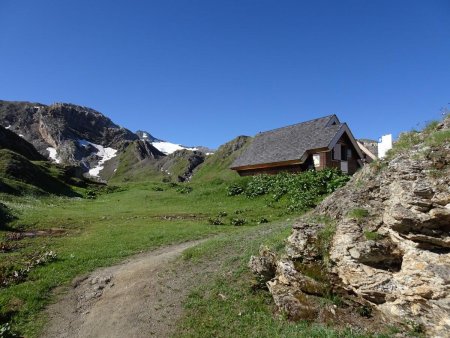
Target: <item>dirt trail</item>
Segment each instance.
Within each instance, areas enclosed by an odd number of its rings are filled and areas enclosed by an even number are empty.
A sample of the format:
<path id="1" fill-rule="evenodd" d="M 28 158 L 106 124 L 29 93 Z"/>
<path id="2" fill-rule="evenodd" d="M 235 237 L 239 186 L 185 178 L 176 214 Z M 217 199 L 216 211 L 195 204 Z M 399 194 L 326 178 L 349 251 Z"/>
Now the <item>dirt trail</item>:
<path id="1" fill-rule="evenodd" d="M 79 278 L 73 282 L 73 289 L 69 290 L 58 302 L 50 306 L 47 311 L 50 321 L 41 337 L 147 337 L 151 336 L 164 337 L 169 336 L 176 319 L 180 317 L 182 309 L 182 302 L 190 288 L 195 276 L 184 276 L 180 279 L 176 272 L 170 270 L 169 262 L 181 254 L 185 249 L 200 244 L 201 240 L 164 247 L 144 254 L 137 255 L 121 264 L 96 270 L 84 278 Z"/>

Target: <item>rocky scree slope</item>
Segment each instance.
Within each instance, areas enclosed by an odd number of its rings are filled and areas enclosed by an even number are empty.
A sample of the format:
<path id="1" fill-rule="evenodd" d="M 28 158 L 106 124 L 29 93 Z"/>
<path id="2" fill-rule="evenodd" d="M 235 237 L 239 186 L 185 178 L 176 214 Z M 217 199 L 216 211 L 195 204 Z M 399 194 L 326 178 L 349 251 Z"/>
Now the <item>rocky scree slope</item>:
<path id="1" fill-rule="evenodd" d="M 286 248 L 287 255 L 276 259 L 274 254 L 264 248 L 259 257 L 251 257 L 250 266 L 261 279 L 265 280 L 278 308 L 294 319 L 315 319 L 327 311 L 317 305 L 317 299 L 335 293 L 344 299 L 351 296 L 365 306 L 367 316 L 374 311 L 382 314 L 386 323 L 406 324 L 412 329 L 433 337 L 447 337 L 450 330 L 450 115 L 441 123 L 433 124 L 420 133 L 414 132 L 402 135 L 388 159 L 365 166 L 360 172 L 356 173 L 348 184 L 328 197 L 315 209 L 314 213 L 295 224 Z M 336 315 L 334 310 L 327 314 L 332 317 Z"/>

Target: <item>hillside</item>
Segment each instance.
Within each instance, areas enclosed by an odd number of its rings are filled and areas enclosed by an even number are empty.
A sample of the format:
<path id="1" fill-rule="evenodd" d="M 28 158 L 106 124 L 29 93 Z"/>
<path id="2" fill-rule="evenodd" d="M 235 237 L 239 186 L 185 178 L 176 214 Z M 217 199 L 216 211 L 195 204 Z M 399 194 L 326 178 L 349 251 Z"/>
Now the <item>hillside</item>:
<path id="1" fill-rule="evenodd" d="M 182 149 L 174 152 L 168 155 L 164 154 L 148 142 L 144 140 L 131 142 L 120 155 L 115 159 L 107 163 L 104 170 L 101 173 L 101 177 L 112 183 L 135 182 L 151 181 L 156 182 L 168 181 L 179 182 L 189 181 L 192 175 L 193 170 L 204 161 L 205 155 L 201 152 Z"/>
<path id="2" fill-rule="evenodd" d="M 323 201 L 314 212 L 295 224 L 286 248 L 287 256 L 274 260 L 274 254 L 262 249 L 261 256 L 252 258 L 251 265 L 256 274 L 265 280 L 279 311 L 283 312 L 292 319 L 305 319 L 322 322 L 326 317 L 331 321 L 352 323 L 359 312 L 363 317 L 384 316 L 386 325 L 406 326 L 416 334 L 424 333 L 429 336 L 444 337 L 450 332 L 450 295 L 449 290 L 450 256 L 450 115 L 441 123 L 434 122 L 422 131 L 402 134 L 386 159 L 372 163 L 353 176 L 350 182 Z M 320 306 L 321 301 L 331 297 L 340 301 L 334 309 Z"/>
<path id="3" fill-rule="evenodd" d="M 246 137 L 240 137 L 223 146 L 214 155 L 209 148 L 201 147 L 189 148 L 158 139 L 145 131 L 139 131 L 135 134 L 115 124 L 104 115 L 90 108 L 69 104 L 60 103 L 47 106 L 40 103 L 0 101 L 0 147 L 14 148 L 14 150 L 34 160 L 43 160 L 47 158 L 56 163 L 77 166 L 89 177 L 96 177 L 102 181 L 115 183 L 170 180 L 176 182 L 190 181 L 197 172 L 201 179 L 210 180 L 214 178 L 227 179 L 236 175 L 227 168 L 247 141 Z M 205 161 L 204 169 L 198 170 Z"/>
<path id="4" fill-rule="evenodd" d="M 245 148 L 252 139 L 245 136 L 240 136 L 223 145 L 213 154 L 207 155 L 201 151 L 194 151 L 186 149 L 180 149 L 166 155 L 144 139 L 139 141 L 135 141 L 126 146 L 125 150 L 116 158 L 106 163 L 105 168 L 101 173 L 102 178 L 112 183 L 135 182 L 149 181 L 158 182 L 164 181 L 183 182 L 209 182 L 213 181 L 220 182 L 229 181 L 239 177 L 236 173 L 228 168 L 234 160 Z"/>
<path id="5" fill-rule="evenodd" d="M 208 156 L 202 165 L 201 165 L 194 171 L 192 181 L 195 182 L 208 182 L 215 181 L 219 182 L 228 181 L 240 177 L 235 172 L 229 169 L 232 163 L 252 141 L 251 137 L 245 136 L 239 136 L 234 139 L 224 144 L 213 154 Z"/>
<path id="6" fill-rule="evenodd" d="M 40 195 L 51 194 L 71 196 L 80 196 L 74 191 L 73 186 L 86 187 L 88 184 L 82 176 L 82 172 L 79 168 L 70 166 L 62 166 L 50 163 L 40 154 L 36 150 L 33 145 L 14 133 L 0 126 L 0 193 L 4 193 L 16 195 Z"/>
<path id="7" fill-rule="evenodd" d="M 0 127 L 0 149 L 8 149 L 21 155 L 31 160 L 40 161 L 45 160 L 45 157 L 40 154 L 34 147 L 33 145 L 26 141 L 15 133 L 1 126 Z"/>
<path id="8" fill-rule="evenodd" d="M 0 101 L 0 124 L 18 134 L 23 135 L 24 139 L 33 144 L 36 149 L 44 156 L 57 162 L 74 165 L 80 165 L 88 169 L 95 167 L 105 156 L 105 149 L 119 150 L 126 141 L 138 140 L 138 136 L 130 131 L 115 124 L 108 118 L 102 114 L 90 108 L 71 104 L 56 103 L 49 106 L 37 103 L 4 101 Z"/>
<path id="9" fill-rule="evenodd" d="M 173 172 L 174 180 L 183 181 L 189 179 L 193 169 L 203 161 L 204 155 L 199 154 L 212 151 L 206 147 L 186 147 L 155 138 L 149 132 L 143 131 L 132 132 L 112 122 L 108 117 L 93 109 L 77 105 L 64 103 L 56 103 L 48 106 L 38 103 L 6 101 L 0 100 L 0 126 L 4 127 L 0 133 L 0 142 L 4 142 L 11 137 L 15 138 L 10 144 L 16 144 L 30 155 L 30 150 L 25 150 L 23 141 L 11 134 L 13 132 L 32 144 L 40 154 L 40 160 L 47 158 L 57 163 L 78 166 L 84 171 L 86 176 L 107 180 L 114 177 L 115 182 L 134 180 L 141 181 L 146 179 L 153 180 L 160 180 L 169 172 Z M 182 152 L 163 161 L 164 155 L 172 155 L 174 152 L 188 150 L 195 153 Z"/>

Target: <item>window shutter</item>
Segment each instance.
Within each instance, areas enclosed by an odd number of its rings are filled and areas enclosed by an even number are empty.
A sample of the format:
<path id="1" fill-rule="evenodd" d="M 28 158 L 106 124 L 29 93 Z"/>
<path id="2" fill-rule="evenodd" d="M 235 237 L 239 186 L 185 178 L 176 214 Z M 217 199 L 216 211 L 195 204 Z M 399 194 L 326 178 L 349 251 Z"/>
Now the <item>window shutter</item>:
<path id="1" fill-rule="evenodd" d="M 334 147 L 334 159 L 337 160 L 341 160 L 341 146 L 340 144 L 336 144 Z"/>
<path id="2" fill-rule="evenodd" d="M 316 168 L 320 166 L 320 154 L 313 154 L 313 161 L 314 165 Z"/>

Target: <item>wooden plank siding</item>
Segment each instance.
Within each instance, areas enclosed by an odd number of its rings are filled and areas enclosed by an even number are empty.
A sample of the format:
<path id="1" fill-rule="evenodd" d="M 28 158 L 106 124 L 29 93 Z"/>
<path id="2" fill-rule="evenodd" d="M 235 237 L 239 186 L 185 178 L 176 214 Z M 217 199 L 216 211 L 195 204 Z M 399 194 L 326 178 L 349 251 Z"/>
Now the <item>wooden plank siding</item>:
<path id="1" fill-rule="evenodd" d="M 295 164 L 297 165 L 283 166 L 273 167 L 259 168 L 244 170 L 238 170 L 239 175 L 242 176 L 248 176 L 262 174 L 267 174 L 272 175 L 277 174 L 281 172 L 285 172 L 296 173 L 304 171 L 304 168 L 299 164 Z"/>

